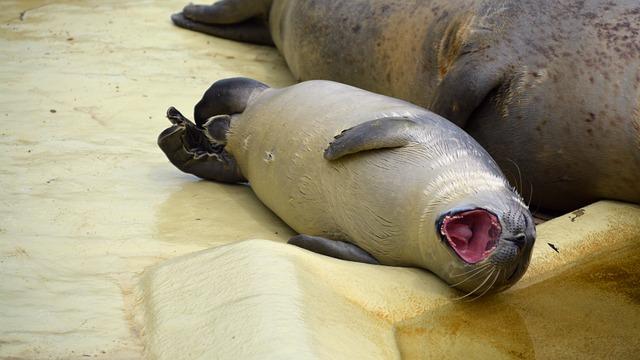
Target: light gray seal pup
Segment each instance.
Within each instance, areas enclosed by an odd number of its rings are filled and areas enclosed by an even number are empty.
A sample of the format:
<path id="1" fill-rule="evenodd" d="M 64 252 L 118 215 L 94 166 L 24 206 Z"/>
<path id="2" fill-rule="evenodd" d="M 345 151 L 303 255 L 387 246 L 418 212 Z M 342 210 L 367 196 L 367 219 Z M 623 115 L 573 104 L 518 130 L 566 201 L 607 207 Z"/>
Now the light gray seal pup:
<path id="1" fill-rule="evenodd" d="M 195 125 L 172 107 L 167 115 L 174 125 L 161 133 L 157 142 L 170 161 L 180 169 L 206 179 L 231 183 L 248 181 L 260 200 L 299 234 L 288 242 L 313 251 L 347 260 L 390 265 L 419 267 L 431 271 L 448 283 L 472 294 L 478 295 L 507 288 L 522 276 L 528 265 L 535 236 L 535 226 L 527 207 L 507 181 L 494 161 L 476 141 L 458 127 L 435 114 L 409 103 L 330 81 L 311 81 L 280 89 L 272 89 L 259 82 L 244 78 L 232 78 L 214 83 L 195 107 Z"/>
<path id="2" fill-rule="evenodd" d="M 261 43 L 274 43 L 283 55 L 294 75 L 300 80 L 323 79 L 341 82 L 415 103 L 443 116 L 466 130 L 491 154 L 525 198 L 533 197 L 532 207 L 558 211 L 569 211 L 600 199 L 611 199 L 640 203 L 640 2 L 636 0 L 233 0 L 224 0 L 209 6 L 190 5 L 172 18 L 176 25 L 226 38 Z"/>

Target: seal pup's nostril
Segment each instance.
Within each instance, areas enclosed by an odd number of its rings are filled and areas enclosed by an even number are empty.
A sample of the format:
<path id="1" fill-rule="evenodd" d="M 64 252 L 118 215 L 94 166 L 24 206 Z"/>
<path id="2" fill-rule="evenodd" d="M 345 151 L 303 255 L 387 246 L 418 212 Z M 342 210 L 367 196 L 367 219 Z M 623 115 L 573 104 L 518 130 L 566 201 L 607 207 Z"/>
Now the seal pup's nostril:
<path id="1" fill-rule="evenodd" d="M 521 233 L 517 234 L 512 237 L 506 239 L 506 240 L 511 242 L 518 246 L 519 249 L 522 249 L 526 243 L 526 236 L 524 233 Z"/>

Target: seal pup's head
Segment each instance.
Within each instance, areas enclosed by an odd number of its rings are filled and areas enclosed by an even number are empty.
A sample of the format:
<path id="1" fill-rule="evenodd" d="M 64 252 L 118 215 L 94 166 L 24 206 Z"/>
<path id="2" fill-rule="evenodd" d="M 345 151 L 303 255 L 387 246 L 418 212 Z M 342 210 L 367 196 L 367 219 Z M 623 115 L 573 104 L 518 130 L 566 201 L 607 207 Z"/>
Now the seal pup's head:
<path id="1" fill-rule="evenodd" d="M 476 297 L 506 289 L 518 281 L 523 275 L 528 267 L 536 234 L 534 222 L 528 207 L 487 155 L 484 162 L 474 161 L 467 156 L 465 162 L 448 172 L 440 172 L 438 176 L 430 182 L 424 193 L 426 201 L 420 220 L 418 265 L 432 271 L 450 285 L 464 292 L 463 297 Z"/>
<path id="2" fill-rule="evenodd" d="M 507 186 L 501 191 L 491 191 L 469 195 L 449 206 L 436 217 L 435 230 L 437 237 L 446 250 L 449 261 L 445 261 L 445 274 L 441 274 L 450 284 L 467 293 L 462 297 L 473 296 L 481 296 L 486 293 L 501 291 L 511 286 L 521 278 L 527 269 L 536 235 L 534 221 L 528 209 L 513 189 Z"/>

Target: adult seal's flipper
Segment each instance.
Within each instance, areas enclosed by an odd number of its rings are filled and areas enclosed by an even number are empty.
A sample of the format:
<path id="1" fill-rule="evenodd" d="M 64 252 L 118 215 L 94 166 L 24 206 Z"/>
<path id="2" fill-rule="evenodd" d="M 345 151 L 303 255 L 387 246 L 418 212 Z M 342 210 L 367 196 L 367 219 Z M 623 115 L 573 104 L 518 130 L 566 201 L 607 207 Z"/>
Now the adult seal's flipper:
<path id="1" fill-rule="evenodd" d="M 264 45 L 274 45 L 266 22 L 272 0 L 223 0 L 210 5 L 198 5 L 190 4 L 184 7 L 183 12 L 172 15 L 172 20 L 177 26 L 227 39 Z"/>
<path id="2" fill-rule="evenodd" d="M 477 56 L 466 55 L 459 59 L 439 83 L 435 92 L 436 95 L 428 109 L 445 118 L 464 129 L 473 112 L 489 99 L 491 93 L 501 86 L 504 77 L 502 68 L 492 63 L 482 63 Z"/>
<path id="3" fill-rule="evenodd" d="M 236 24 L 224 25 L 207 24 L 194 21 L 184 16 L 184 13 L 178 13 L 171 16 L 173 23 L 177 26 L 185 29 L 203 33 L 221 38 L 260 45 L 274 45 L 272 38 L 266 25 L 261 19 L 249 19 Z"/>
<path id="4" fill-rule="evenodd" d="M 242 176 L 234 158 L 224 150 L 224 146 L 212 141 L 213 135 L 204 133 L 208 130 L 198 127 L 186 118 L 172 106 L 167 112 L 167 116 L 173 125 L 162 132 L 158 138 L 158 144 L 173 165 L 184 172 L 192 174 L 204 179 L 230 183 L 243 182 L 247 180 Z"/>
<path id="5" fill-rule="evenodd" d="M 377 260 L 367 252 L 357 246 L 347 242 L 327 239 L 322 237 L 312 236 L 301 234 L 288 239 L 288 243 L 308 250 L 317 253 L 344 260 L 373 264 L 380 264 Z"/>
<path id="6" fill-rule="evenodd" d="M 419 130 L 419 125 L 409 118 L 403 117 L 389 117 L 368 121 L 348 129 L 344 130 L 341 134 L 337 135 L 324 152 L 325 159 L 330 160 L 335 160 L 347 155 L 363 151 L 386 148 L 393 148 L 405 146 L 416 140 L 416 130 Z"/>
<path id="7" fill-rule="evenodd" d="M 211 5 L 203 5 L 189 4 L 183 8 L 183 12 L 186 17 L 197 22 L 209 24 L 234 24 L 252 18 L 260 17 L 265 18 L 269 11 L 271 0 L 222 0 L 216 2 Z"/>

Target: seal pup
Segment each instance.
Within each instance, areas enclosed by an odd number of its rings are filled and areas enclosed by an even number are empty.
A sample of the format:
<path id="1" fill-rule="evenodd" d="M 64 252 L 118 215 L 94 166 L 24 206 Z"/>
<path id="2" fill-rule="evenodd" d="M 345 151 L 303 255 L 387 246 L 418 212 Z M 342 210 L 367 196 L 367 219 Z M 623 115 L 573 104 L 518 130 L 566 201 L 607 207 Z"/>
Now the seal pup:
<path id="1" fill-rule="evenodd" d="M 427 269 L 455 287 L 475 295 L 505 289 L 520 279 L 528 265 L 535 236 L 534 223 L 526 205 L 504 177 L 498 166 L 479 144 L 458 127 L 439 116 L 409 103 L 330 81 L 311 81 L 280 89 L 273 89 L 259 82 L 244 78 L 231 78 L 214 83 L 195 107 L 193 124 L 172 107 L 167 114 L 173 124 L 159 135 L 158 144 L 173 164 L 183 171 L 211 180 L 231 183 L 248 181 L 259 199 L 298 233 L 289 243 L 323 254 L 347 260 Z"/>
<path id="2" fill-rule="evenodd" d="M 333 80 L 409 101 L 433 111 L 465 129 L 493 156 L 510 180 L 527 199 L 533 194 L 532 207 L 561 212 L 571 211 L 602 198 L 640 203 L 640 35 L 640 2 L 633 0 L 442 0 L 417 1 L 397 0 L 224 0 L 209 6 L 190 5 L 172 18 L 176 25 L 231 39 L 267 44 L 273 42 L 281 52 L 293 74 L 300 80 L 319 79 Z"/>

